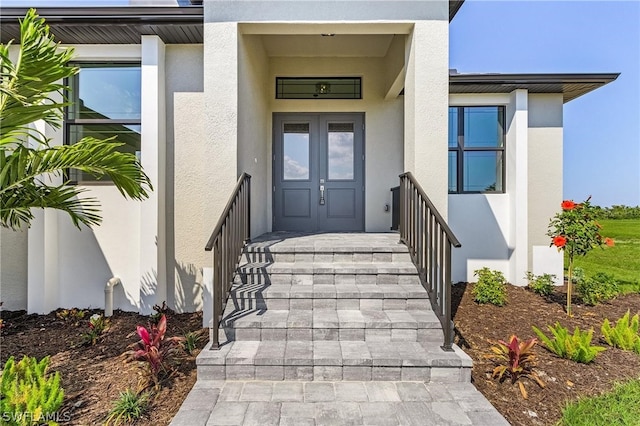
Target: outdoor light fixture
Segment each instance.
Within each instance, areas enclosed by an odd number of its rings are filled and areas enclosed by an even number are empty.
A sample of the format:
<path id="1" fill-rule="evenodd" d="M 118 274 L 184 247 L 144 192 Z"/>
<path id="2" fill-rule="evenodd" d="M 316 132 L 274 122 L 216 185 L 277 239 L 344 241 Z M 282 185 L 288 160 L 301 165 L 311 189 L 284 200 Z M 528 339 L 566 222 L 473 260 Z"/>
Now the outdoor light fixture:
<path id="1" fill-rule="evenodd" d="M 331 85 L 327 82 L 320 82 L 315 85 L 316 91 L 316 96 L 319 95 L 323 95 L 331 93 Z"/>

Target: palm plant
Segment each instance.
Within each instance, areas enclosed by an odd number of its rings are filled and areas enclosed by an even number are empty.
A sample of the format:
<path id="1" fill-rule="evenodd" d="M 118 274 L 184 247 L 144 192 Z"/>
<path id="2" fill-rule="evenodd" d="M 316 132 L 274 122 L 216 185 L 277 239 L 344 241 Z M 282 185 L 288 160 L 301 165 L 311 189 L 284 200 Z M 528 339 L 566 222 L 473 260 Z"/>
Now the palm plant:
<path id="1" fill-rule="evenodd" d="M 66 170 L 75 169 L 92 175 L 98 178 L 107 176 L 124 196 L 136 200 L 146 199 L 152 189 L 151 183 L 134 154 L 118 152 L 118 147 L 124 145 L 113 138 L 103 140 L 87 137 L 72 145 L 52 146 L 46 136 L 32 125 L 37 121 L 42 121 L 54 128 L 61 128 L 63 108 L 68 105 L 63 95 L 70 89 L 60 82 L 80 71 L 67 63 L 73 58 L 73 50 L 69 48 L 62 49 L 54 40 L 44 20 L 32 8 L 21 22 L 21 38 L 14 60 L 10 55 L 10 43 L 0 45 L 0 224 L 17 230 L 23 225 L 29 226 L 34 217 L 31 208 L 52 208 L 67 212 L 75 226 L 100 224 L 101 219 L 98 201 L 94 198 L 80 198 L 83 188 L 68 185 L 64 178 Z M 64 176 L 60 185 L 51 177 Z"/>

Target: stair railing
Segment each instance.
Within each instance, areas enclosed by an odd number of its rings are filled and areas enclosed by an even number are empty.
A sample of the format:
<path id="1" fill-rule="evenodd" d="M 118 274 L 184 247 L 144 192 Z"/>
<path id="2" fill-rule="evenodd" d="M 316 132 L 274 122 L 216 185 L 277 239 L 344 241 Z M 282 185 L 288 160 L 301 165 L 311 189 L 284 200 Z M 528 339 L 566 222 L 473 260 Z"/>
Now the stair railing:
<path id="1" fill-rule="evenodd" d="M 241 258 L 243 247 L 250 238 L 250 208 L 251 176 L 244 172 L 240 177 L 224 210 L 206 245 L 205 250 L 213 253 L 213 275 L 212 298 L 213 305 L 212 318 L 211 349 L 216 350 L 220 349 L 219 338 L 219 327 L 232 284 L 234 274 Z"/>
<path id="2" fill-rule="evenodd" d="M 432 307 L 443 328 L 444 338 L 443 350 L 452 351 L 454 333 L 452 317 L 451 288 L 451 260 L 452 246 L 457 248 L 462 246 L 410 171 L 400 175 L 400 220 L 399 229 L 401 242 L 407 245 L 412 259 L 417 268 L 422 283 L 428 293 Z"/>

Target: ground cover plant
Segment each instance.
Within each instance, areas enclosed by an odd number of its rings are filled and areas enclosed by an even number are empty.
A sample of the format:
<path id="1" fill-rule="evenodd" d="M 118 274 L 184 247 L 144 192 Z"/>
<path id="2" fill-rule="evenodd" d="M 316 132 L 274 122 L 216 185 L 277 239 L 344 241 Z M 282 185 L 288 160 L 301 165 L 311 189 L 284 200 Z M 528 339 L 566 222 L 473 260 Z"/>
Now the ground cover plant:
<path id="1" fill-rule="evenodd" d="M 607 349 L 597 345 L 592 345 L 594 330 L 582 331 L 576 326 L 572 335 L 568 330 L 557 322 L 552 326 L 547 326 L 553 338 L 548 337 L 541 330 L 533 325 L 532 329 L 544 344 L 546 348 L 558 356 L 564 358 L 581 363 L 591 363 L 599 353 Z"/>
<path id="2" fill-rule="evenodd" d="M 601 328 L 604 339 L 609 345 L 620 348 L 624 350 L 630 350 L 640 354 L 640 342 L 639 325 L 640 321 L 638 313 L 631 318 L 630 317 L 630 311 L 627 311 L 623 317 L 617 320 L 614 327 L 611 326 L 609 319 L 605 319 Z"/>

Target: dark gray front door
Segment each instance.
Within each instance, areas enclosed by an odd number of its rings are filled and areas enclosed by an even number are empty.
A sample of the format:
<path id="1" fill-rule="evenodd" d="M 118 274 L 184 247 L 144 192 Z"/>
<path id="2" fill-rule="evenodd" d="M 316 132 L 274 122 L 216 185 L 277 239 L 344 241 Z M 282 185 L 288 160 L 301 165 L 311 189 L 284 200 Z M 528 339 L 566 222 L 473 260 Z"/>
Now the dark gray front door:
<path id="1" fill-rule="evenodd" d="M 363 114 L 357 113 L 339 114 L 274 114 L 273 179 L 274 185 L 273 204 L 274 218 L 273 229 L 277 231 L 364 231 L 364 161 Z"/>

